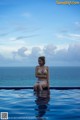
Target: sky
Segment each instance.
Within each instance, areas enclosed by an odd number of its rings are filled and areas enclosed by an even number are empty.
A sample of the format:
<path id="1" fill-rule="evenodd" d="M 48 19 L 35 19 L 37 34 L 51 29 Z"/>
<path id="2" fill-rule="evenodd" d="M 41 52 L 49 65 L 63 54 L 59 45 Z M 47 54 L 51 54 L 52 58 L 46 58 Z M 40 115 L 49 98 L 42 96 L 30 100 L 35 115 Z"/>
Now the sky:
<path id="1" fill-rule="evenodd" d="M 38 60 L 37 62 L 39 56 L 45 56 L 46 60 L 46 65 L 51 66 L 80 66 L 80 5 L 60 5 L 56 4 L 56 0 L 0 0 L 0 66 L 34 66 L 38 64 Z"/>

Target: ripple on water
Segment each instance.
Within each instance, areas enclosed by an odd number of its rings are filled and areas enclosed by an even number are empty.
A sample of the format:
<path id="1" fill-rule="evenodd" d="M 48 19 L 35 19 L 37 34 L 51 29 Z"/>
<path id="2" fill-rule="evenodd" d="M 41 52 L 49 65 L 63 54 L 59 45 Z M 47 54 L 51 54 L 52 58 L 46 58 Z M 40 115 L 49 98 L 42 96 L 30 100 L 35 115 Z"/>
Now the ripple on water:
<path id="1" fill-rule="evenodd" d="M 9 117 L 14 117 L 12 116 L 18 117 L 23 116 L 21 117 L 25 116 L 26 119 L 31 116 L 35 117 L 35 120 L 38 118 L 45 118 L 49 120 L 76 120 L 80 119 L 80 91 L 78 90 L 50 90 L 50 96 L 38 96 L 34 95 L 33 90 L 29 90 L 23 89 L 25 90 L 0 90 L 0 112 L 9 112 Z M 46 92 L 45 93 L 44 91 L 45 95 L 47 95 Z"/>

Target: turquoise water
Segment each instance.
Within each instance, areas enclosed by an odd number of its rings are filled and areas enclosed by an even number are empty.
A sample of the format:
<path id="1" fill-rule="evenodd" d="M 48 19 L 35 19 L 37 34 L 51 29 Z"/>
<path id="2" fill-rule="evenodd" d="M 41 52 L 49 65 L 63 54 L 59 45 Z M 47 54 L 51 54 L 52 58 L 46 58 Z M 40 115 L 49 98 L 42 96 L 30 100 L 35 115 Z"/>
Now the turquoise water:
<path id="1" fill-rule="evenodd" d="M 12 119 L 19 120 L 17 119 L 22 120 L 80 120 L 80 90 L 50 90 L 50 92 L 45 90 L 42 91 L 42 93 L 34 93 L 33 90 L 28 89 L 20 90 L 6 90 L 2 89 L 4 90 L 0 90 L 0 112 L 8 112 L 8 116 L 9 120 L 14 120 Z"/>
<path id="2" fill-rule="evenodd" d="M 0 86 L 33 86 L 36 81 L 35 74 L 35 67 L 0 67 Z M 80 85 L 80 67 L 49 67 L 50 71 L 50 86 L 55 86 L 59 87 L 64 86 L 74 86 L 79 87 Z"/>

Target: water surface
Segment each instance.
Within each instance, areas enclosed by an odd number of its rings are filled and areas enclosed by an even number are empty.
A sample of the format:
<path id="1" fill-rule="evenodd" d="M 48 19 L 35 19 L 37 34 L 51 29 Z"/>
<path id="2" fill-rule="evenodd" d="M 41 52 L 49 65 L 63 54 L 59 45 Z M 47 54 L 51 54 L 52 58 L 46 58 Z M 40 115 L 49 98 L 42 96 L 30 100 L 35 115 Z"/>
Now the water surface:
<path id="1" fill-rule="evenodd" d="M 28 119 L 37 120 L 80 120 L 80 90 L 53 90 L 47 91 L 45 90 L 41 93 L 34 93 L 33 90 L 28 89 L 20 90 L 6 90 L 2 89 L 4 90 L 0 90 L 0 112 L 8 112 L 8 115 L 9 119 L 19 119 L 30 120 Z"/>

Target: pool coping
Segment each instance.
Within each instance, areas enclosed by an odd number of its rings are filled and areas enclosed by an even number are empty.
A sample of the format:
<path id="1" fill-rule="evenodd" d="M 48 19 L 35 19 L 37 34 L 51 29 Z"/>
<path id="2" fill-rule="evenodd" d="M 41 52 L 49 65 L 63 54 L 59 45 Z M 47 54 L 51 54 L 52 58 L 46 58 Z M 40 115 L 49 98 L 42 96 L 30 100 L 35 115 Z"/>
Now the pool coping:
<path id="1" fill-rule="evenodd" d="M 8 89 L 6 90 L 13 89 L 17 90 L 22 89 L 33 89 L 33 87 L 32 86 L 28 86 L 24 87 L 23 85 L 23 87 L 19 87 L 15 86 L 14 87 L 12 86 L 10 87 L 0 87 L 0 91 L 2 89 Z M 50 87 L 50 89 L 62 90 L 75 89 L 80 89 L 80 87 Z"/>

